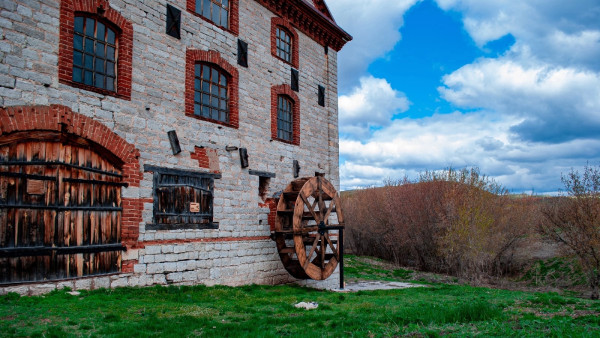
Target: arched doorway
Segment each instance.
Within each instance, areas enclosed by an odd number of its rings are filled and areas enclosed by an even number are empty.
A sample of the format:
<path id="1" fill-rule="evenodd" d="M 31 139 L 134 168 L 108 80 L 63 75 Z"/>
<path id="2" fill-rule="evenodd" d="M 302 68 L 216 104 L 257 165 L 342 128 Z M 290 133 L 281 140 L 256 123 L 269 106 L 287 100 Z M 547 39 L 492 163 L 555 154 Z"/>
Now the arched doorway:
<path id="1" fill-rule="evenodd" d="M 109 273 L 119 271 L 121 255 L 121 189 L 123 185 L 119 159 L 104 153 L 90 142 L 72 135 L 68 136 L 50 132 L 26 132 L 0 138 L 0 253 L 0 283 L 13 283 L 62 279 Z"/>
<path id="2" fill-rule="evenodd" d="M 20 283 L 73 278 L 117 272 L 121 271 L 121 252 L 137 242 L 139 220 L 133 207 L 133 199 L 121 199 L 121 187 L 129 185 L 137 187 L 142 177 L 139 167 L 139 151 L 103 124 L 93 119 L 74 112 L 68 107 L 60 105 L 44 106 L 13 106 L 0 109 L 0 284 Z"/>

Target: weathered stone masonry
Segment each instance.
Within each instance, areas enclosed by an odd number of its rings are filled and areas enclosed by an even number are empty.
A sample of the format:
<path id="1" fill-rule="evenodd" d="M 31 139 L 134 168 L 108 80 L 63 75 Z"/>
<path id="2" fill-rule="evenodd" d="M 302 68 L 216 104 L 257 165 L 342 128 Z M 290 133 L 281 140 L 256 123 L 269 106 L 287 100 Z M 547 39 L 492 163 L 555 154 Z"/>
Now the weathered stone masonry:
<path id="1" fill-rule="evenodd" d="M 270 197 L 264 202 L 259 195 L 259 178 L 248 171 L 270 173 L 268 197 L 282 190 L 294 177 L 292 165 L 294 160 L 301 164 L 300 176 L 322 173 L 339 189 L 337 115 L 337 53 L 351 37 L 335 24 L 322 0 L 230 0 L 228 28 L 220 27 L 196 12 L 196 0 L 2 0 L 0 7 L 0 146 L 10 147 L 13 142 L 27 140 L 34 133 L 79 140 L 105 155 L 122 173 L 123 186 L 120 191 L 120 242 L 126 250 L 120 254 L 117 272 L 65 279 L 26 281 L 0 284 L 0 293 L 37 294 L 64 287 L 76 289 L 163 284 L 272 284 L 298 282 L 319 287 L 337 286 L 337 273 L 324 282 L 296 281 L 283 269 L 274 242 L 269 238 L 274 204 Z M 155 226 L 155 167 L 191 172 L 211 179 L 214 185 L 212 200 L 212 227 L 195 226 L 164 229 Z M 82 14 L 102 21 L 119 33 L 116 90 L 111 91 L 76 82 L 72 79 L 74 16 Z M 224 122 L 194 115 L 194 66 L 196 62 L 208 62 L 228 74 L 229 121 Z M 277 139 L 277 95 L 285 95 L 293 101 L 293 141 Z M 274 56 L 273 29 L 278 24 L 293 34 L 293 55 L 290 63 Z M 167 4 L 181 11 L 180 40 L 166 34 Z M 247 68 L 238 64 L 239 40 L 247 43 Z M 167 134 L 176 131 L 181 151 L 175 155 Z M 240 163 L 240 148 L 247 149 L 249 166 L 243 169 Z M 325 106 L 318 105 L 318 86 L 325 87 Z M 291 71 L 298 71 L 298 91 L 292 90 Z M 0 249 L 7 243 L 0 238 Z"/>

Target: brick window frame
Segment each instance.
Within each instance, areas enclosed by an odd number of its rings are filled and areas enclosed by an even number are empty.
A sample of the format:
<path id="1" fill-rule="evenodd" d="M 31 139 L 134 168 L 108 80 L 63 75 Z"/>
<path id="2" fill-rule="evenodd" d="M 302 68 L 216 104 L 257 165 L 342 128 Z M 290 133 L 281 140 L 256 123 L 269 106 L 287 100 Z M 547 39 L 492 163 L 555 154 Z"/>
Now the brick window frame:
<path id="1" fill-rule="evenodd" d="M 286 63 L 291 65 L 296 68 L 299 68 L 299 43 L 298 34 L 292 26 L 289 21 L 279 17 L 273 17 L 271 20 L 271 52 L 272 56 Z M 285 30 L 291 37 L 291 63 L 279 57 L 277 53 L 277 28 L 281 28 Z"/>
<path id="2" fill-rule="evenodd" d="M 186 0 L 186 8 L 190 13 L 213 25 L 231 33 L 238 37 L 239 33 L 239 0 L 229 0 L 229 26 L 228 28 L 221 26 L 216 25 L 213 21 L 207 18 L 196 12 L 196 0 Z"/>
<path id="3" fill-rule="evenodd" d="M 194 118 L 237 129 L 239 126 L 239 119 L 238 96 L 239 86 L 238 82 L 239 76 L 236 68 L 221 57 L 219 52 L 210 50 L 206 51 L 202 50 L 188 49 L 186 53 L 185 97 L 185 115 Z M 202 62 L 215 65 L 221 69 L 227 74 L 228 78 L 229 106 L 229 123 L 224 122 L 200 116 L 194 115 L 194 100 L 195 78 L 195 65 Z"/>
<path id="4" fill-rule="evenodd" d="M 283 84 L 281 85 L 273 86 L 271 89 L 271 138 L 281 142 L 296 145 L 300 145 L 300 101 L 297 94 L 291 89 L 290 85 Z M 278 97 L 282 95 L 285 96 L 292 101 L 292 124 L 293 122 L 292 131 L 293 131 L 292 140 L 290 141 L 284 139 L 278 138 L 278 128 L 277 124 L 278 110 Z"/>
<path id="5" fill-rule="evenodd" d="M 129 100 L 131 99 L 133 32 L 133 25 L 118 12 L 111 8 L 107 0 L 62 0 L 60 6 L 60 25 L 58 71 L 59 82 L 76 88 L 80 88 L 85 90 Z M 114 29 L 118 36 L 117 57 L 117 76 L 116 91 L 107 90 L 77 82 L 72 80 L 73 72 L 73 55 L 74 21 L 76 14 L 91 17 L 104 23 Z"/>

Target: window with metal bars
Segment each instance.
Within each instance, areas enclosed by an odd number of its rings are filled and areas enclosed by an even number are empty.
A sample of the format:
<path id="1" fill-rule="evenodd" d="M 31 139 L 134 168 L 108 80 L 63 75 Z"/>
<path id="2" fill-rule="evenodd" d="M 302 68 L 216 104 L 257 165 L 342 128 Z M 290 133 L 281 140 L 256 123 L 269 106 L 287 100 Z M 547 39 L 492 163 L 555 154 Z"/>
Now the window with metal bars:
<path id="1" fill-rule="evenodd" d="M 154 197 L 153 224 L 146 224 L 146 230 L 204 229 L 217 229 L 219 224 L 213 221 L 213 210 L 214 180 L 222 177 L 218 174 L 206 173 L 151 166 L 147 165 L 143 168 L 154 173 Z"/>
<path id="2" fill-rule="evenodd" d="M 229 123 L 228 87 L 228 75 L 221 69 L 211 64 L 203 63 L 196 63 L 195 66 L 194 106 L 194 114 L 198 116 L 223 122 Z"/>
<path id="3" fill-rule="evenodd" d="M 291 142 L 293 139 L 293 103 L 290 99 L 282 95 L 278 95 L 277 116 L 277 138 Z"/>
<path id="4" fill-rule="evenodd" d="M 116 76 L 117 48 L 118 38 L 116 32 L 108 26 L 102 22 L 93 18 L 82 16 L 75 16 L 74 21 L 73 50 L 73 68 L 72 81 L 111 91 L 116 91 Z"/>
<path id="5" fill-rule="evenodd" d="M 229 30 L 229 0 L 196 0 L 196 4 L 195 9 L 197 13 L 218 26 L 223 27 Z"/>
<path id="6" fill-rule="evenodd" d="M 276 27 L 276 40 L 277 56 L 287 62 L 292 63 L 292 40 L 291 35 L 284 29 L 280 27 Z"/>

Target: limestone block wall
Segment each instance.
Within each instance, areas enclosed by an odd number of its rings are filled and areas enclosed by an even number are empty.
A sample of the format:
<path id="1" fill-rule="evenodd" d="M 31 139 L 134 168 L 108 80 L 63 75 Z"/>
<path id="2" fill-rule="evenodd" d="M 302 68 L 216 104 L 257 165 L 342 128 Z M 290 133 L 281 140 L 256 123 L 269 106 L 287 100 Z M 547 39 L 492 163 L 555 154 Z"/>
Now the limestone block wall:
<path id="1" fill-rule="evenodd" d="M 277 15 L 254 0 L 239 0 L 239 34 L 220 28 L 187 10 L 187 0 L 74 0 L 109 6 L 131 24 L 133 31 L 130 98 L 121 98 L 75 87 L 59 81 L 59 53 L 61 17 L 61 0 L 2 0 L 0 6 L 0 107 L 58 105 L 72 112 L 92 119 L 107 127 L 139 152 L 139 182 L 122 188 L 123 220 L 134 223 L 133 236 L 122 256 L 122 271 L 118 274 L 44 283 L 0 286 L 0 293 L 13 291 L 34 294 L 66 286 L 76 289 L 161 284 L 274 284 L 294 282 L 280 262 L 274 242 L 270 240 L 269 211 L 258 194 L 260 177 L 250 174 L 250 170 L 271 173 L 268 197 L 280 191 L 294 178 L 292 166 L 294 159 L 300 163 L 300 177 L 322 173 L 339 191 L 337 112 L 337 53 L 332 47 L 325 53 L 324 46 L 298 29 L 299 47 L 299 72 L 300 142 L 298 146 L 271 138 L 271 87 L 290 83 L 291 65 L 271 55 L 271 19 Z M 201 172 L 219 172 L 220 178 L 214 180 L 213 218 L 219 224 L 218 229 L 149 230 L 145 225 L 153 223 L 153 172 L 143 170 L 145 166 L 156 166 Z M 186 54 L 190 50 L 213 51 L 238 71 L 239 126 L 235 128 L 185 116 L 185 88 Z M 181 40 L 165 34 L 167 3 L 181 10 Z M 248 43 L 248 68 L 237 65 L 238 38 Z M 247 149 L 249 156 L 249 168 L 241 168 L 239 152 L 226 150 L 227 145 Z M 173 156 L 167 133 L 176 130 L 182 152 Z M 320 282 L 298 282 L 317 287 L 337 287 L 339 274 L 335 273 L 330 279 Z M 317 105 L 318 86 L 325 87 L 325 107 Z"/>

